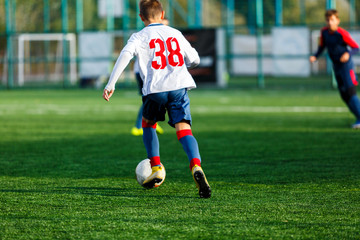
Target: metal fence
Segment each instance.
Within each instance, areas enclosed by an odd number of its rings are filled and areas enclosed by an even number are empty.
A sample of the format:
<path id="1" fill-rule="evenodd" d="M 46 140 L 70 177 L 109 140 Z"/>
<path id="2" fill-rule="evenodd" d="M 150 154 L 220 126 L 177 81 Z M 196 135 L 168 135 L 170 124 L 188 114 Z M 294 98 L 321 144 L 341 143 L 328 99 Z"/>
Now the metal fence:
<path id="1" fill-rule="evenodd" d="M 131 33 L 144 27 L 138 15 L 138 0 L 0 0 L 0 88 L 11 88 L 33 86 L 73 87 L 88 83 L 92 86 L 100 86 L 110 71 L 118 55 Z M 325 8 L 335 8 L 339 10 L 343 26 L 357 35 L 358 23 L 358 14 L 360 14 L 360 0 L 216 0 L 163 0 L 163 4 L 171 26 L 181 29 L 190 29 L 213 28 L 222 29 L 224 33 L 223 50 L 216 57 L 225 61 L 224 75 L 235 85 L 239 85 L 243 82 L 250 82 L 259 87 L 269 86 L 267 82 L 283 76 L 267 72 L 266 61 L 295 60 L 306 60 L 316 46 L 316 32 L 323 25 Z M 274 51 L 274 44 L 266 44 L 267 39 L 275 37 L 274 31 L 280 31 L 287 28 L 290 32 L 297 28 L 308 33 L 308 51 L 303 53 L 279 54 Z M 324 57 L 315 67 L 311 66 L 309 76 L 331 76 L 331 67 Z M 109 48 L 103 50 L 95 48 L 100 53 L 90 56 L 81 51 L 88 37 L 106 44 L 99 44 Z M 84 63 L 95 64 L 99 70 L 97 74 L 85 75 L 83 69 Z M 121 79 L 124 84 L 132 85 L 131 65 Z M 247 70 L 255 66 L 256 70 L 252 72 L 237 72 L 237 62 L 242 66 L 245 60 Z M 235 45 L 248 39 L 249 47 Z M 252 51 L 236 51 L 242 48 L 253 48 Z M 297 77 L 285 74 L 287 78 Z"/>

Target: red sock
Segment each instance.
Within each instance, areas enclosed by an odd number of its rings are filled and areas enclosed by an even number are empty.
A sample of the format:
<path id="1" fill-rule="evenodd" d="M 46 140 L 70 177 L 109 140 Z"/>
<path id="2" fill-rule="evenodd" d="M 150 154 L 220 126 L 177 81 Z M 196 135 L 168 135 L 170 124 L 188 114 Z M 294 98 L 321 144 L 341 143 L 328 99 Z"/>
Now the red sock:
<path id="1" fill-rule="evenodd" d="M 142 121 L 142 128 L 147 128 L 147 127 L 151 128 L 156 129 L 157 125 L 157 123 L 153 124 L 153 125 L 144 121 L 143 119 Z"/>
<path id="2" fill-rule="evenodd" d="M 192 168 L 196 165 L 200 167 L 201 167 L 201 163 L 200 159 L 196 158 L 193 158 L 190 162 L 190 170 L 192 170 Z"/>
<path id="3" fill-rule="evenodd" d="M 150 160 L 151 167 L 158 165 L 161 165 L 160 158 L 159 156 L 156 156 L 149 158 Z"/>
<path id="4" fill-rule="evenodd" d="M 189 135 L 192 136 L 193 134 L 192 135 L 192 130 L 190 129 L 182 129 L 184 130 L 180 130 L 176 132 L 178 140 L 179 140 L 184 137 Z"/>

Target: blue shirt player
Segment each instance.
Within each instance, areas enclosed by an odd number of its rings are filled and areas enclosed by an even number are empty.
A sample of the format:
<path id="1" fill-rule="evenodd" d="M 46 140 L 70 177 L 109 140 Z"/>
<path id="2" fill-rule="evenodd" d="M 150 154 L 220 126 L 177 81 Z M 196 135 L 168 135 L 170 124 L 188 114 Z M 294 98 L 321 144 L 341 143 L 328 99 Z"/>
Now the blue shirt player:
<path id="1" fill-rule="evenodd" d="M 354 70 L 354 65 L 351 56 L 355 54 L 359 51 L 359 45 L 355 42 L 347 31 L 339 27 L 340 21 L 337 10 L 331 9 L 326 11 L 325 16 L 327 24 L 328 25 L 321 30 L 321 34 L 318 51 L 314 55 L 309 58 L 310 62 L 315 62 L 325 48 L 327 49 L 329 56 L 333 64 L 333 68 L 339 91 L 342 99 L 347 105 L 350 110 L 356 117 L 356 121 L 351 127 L 355 129 L 360 129 L 360 102 L 356 92 L 356 86 L 359 84 Z"/>

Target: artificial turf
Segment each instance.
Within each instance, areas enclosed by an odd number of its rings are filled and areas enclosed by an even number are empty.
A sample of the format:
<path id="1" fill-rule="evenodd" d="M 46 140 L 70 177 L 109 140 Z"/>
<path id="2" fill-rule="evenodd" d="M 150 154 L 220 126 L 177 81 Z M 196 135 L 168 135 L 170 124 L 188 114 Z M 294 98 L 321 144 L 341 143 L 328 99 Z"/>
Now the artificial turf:
<path id="1" fill-rule="evenodd" d="M 200 199 L 189 171 L 187 157 L 176 137 L 175 131 L 165 123 L 160 123 L 166 132 L 159 136 L 161 157 L 167 173 L 165 182 L 158 189 L 144 190 L 135 179 L 134 173 L 137 163 L 147 157 L 141 138 L 130 135 L 141 100 L 134 90 L 117 90 L 108 104 L 101 98 L 102 92 L 93 90 L 1 90 L 0 95 L 0 239 L 277 239 L 360 239 L 360 132 L 349 128 L 354 120 L 335 90 L 312 90 L 308 91 L 288 90 L 197 90 L 189 91 L 193 120 L 193 133 L 198 141 L 205 171 L 213 193 L 211 199 Z"/>

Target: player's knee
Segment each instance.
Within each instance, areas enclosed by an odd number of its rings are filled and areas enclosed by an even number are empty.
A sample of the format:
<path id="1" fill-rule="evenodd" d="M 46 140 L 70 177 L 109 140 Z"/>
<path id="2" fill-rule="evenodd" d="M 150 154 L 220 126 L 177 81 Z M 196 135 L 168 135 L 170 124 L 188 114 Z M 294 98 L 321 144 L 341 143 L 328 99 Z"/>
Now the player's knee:
<path id="1" fill-rule="evenodd" d="M 150 120 L 147 119 L 143 117 L 142 120 L 142 127 L 144 128 L 148 127 L 152 128 L 156 128 L 156 121 Z"/>
<path id="2" fill-rule="evenodd" d="M 175 124 L 175 128 L 177 132 L 178 131 L 186 129 L 191 129 L 190 121 L 189 120 L 185 120 L 185 119 Z"/>
<path id="3" fill-rule="evenodd" d="M 355 95 L 356 95 L 356 87 L 354 86 L 352 87 L 351 87 L 343 91 L 341 91 L 341 96 L 344 102 L 347 102 L 345 103 L 349 102 L 350 99 Z"/>

